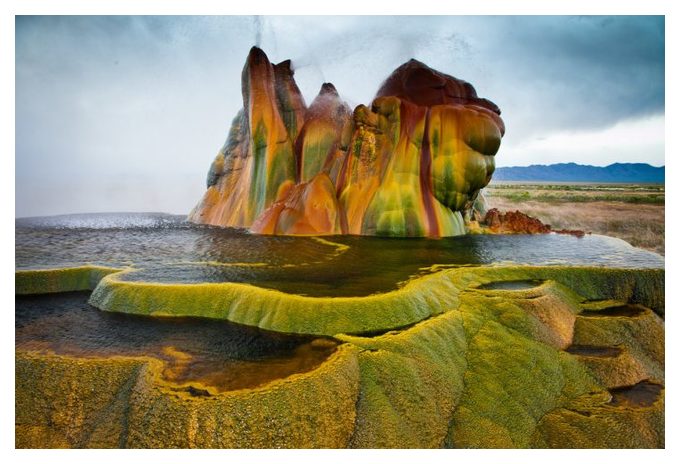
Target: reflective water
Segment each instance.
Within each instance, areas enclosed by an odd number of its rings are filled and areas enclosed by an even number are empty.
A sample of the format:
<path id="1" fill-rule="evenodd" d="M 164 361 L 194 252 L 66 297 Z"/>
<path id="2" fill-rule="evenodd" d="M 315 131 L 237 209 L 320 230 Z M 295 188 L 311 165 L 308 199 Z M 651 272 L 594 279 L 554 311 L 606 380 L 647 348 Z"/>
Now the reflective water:
<path id="1" fill-rule="evenodd" d="M 356 296 L 391 290 L 415 276 L 432 271 L 432 267 L 490 264 L 575 265 L 645 268 L 664 268 L 664 257 L 633 247 L 618 239 L 596 235 L 579 238 L 567 235 L 515 235 L 511 236 L 475 235 L 437 239 L 390 238 L 339 236 L 318 238 L 251 235 L 244 231 L 189 224 L 180 215 L 140 214 L 78 215 L 16 219 L 15 228 L 17 269 L 60 267 L 88 263 L 115 266 L 131 265 L 144 269 L 125 278 L 163 282 L 244 282 L 294 293 L 323 296 Z"/>
<path id="2" fill-rule="evenodd" d="M 647 380 L 643 380 L 635 385 L 610 389 L 612 397 L 610 404 L 614 405 L 638 407 L 647 407 L 653 405 L 660 396 L 664 386 Z"/>
<path id="3" fill-rule="evenodd" d="M 597 318 L 606 317 L 637 317 L 649 310 L 640 305 L 634 304 L 627 304 L 625 305 L 619 305 L 597 310 L 586 310 L 580 313 L 580 316 L 585 317 L 593 317 Z"/>
<path id="4" fill-rule="evenodd" d="M 395 239 L 341 236 L 324 238 L 259 236 L 242 231 L 189 224 L 182 217 L 160 214 L 101 214 L 19 219 L 15 220 L 16 269 L 68 267 L 87 263 L 114 266 L 132 266 L 137 270 L 124 278 L 162 282 L 243 282 L 293 293 L 321 296 L 353 296 L 391 290 L 414 277 L 443 268 L 468 265 L 517 264 L 548 265 L 562 264 L 619 267 L 664 268 L 664 257 L 633 247 L 620 240 L 601 236 L 576 237 L 559 235 L 467 236 L 442 239 Z M 335 344 L 326 340 L 270 333 L 222 321 L 181 318 L 159 318 L 100 312 L 87 304 L 87 292 L 16 298 L 16 345 L 17 349 L 47 351 L 74 356 L 152 356 L 164 361 L 163 377 L 198 396 L 209 392 L 186 383 L 195 381 L 222 391 L 257 386 L 295 373 L 313 370 L 335 350 Z M 516 290 L 539 285 L 540 281 L 515 281 L 490 284 L 487 289 Z M 572 348 L 575 354 L 603 356 L 597 347 Z M 592 316 L 618 315 L 624 309 L 616 308 Z"/>
<path id="5" fill-rule="evenodd" d="M 313 370 L 335 351 L 335 343 L 329 340 L 302 336 L 285 335 L 261 330 L 224 321 L 193 318 L 163 318 L 103 312 L 87 304 L 89 292 L 73 292 L 51 295 L 17 296 L 15 300 L 15 345 L 19 349 L 82 357 L 135 356 L 152 356 L 164 361 L 163 378 L 174 383 L 198 382 L 221 391 L 254 387 L 295 373 Z M 194 394 L 207 394 L 202 389 L 194 387 L 186 390 Z"/>
<path id="6" fill-rule="evenodd" d="M 478 286 L 477 289 L 482 290 L 505 290 L 510 291 L 523 290 L 527 290 L 541 285 L 546 281 L 542 280 L 511 280 L 509 281 L 500 281 L 492 282 Z"/>
<path id="7" fill-rule="evenodd" d="M 623 349 L 613 346 L 580 345 L 570 345 L 565 351 L 572 354 L 590 357 L 616 357 L 620 355 Z"/>

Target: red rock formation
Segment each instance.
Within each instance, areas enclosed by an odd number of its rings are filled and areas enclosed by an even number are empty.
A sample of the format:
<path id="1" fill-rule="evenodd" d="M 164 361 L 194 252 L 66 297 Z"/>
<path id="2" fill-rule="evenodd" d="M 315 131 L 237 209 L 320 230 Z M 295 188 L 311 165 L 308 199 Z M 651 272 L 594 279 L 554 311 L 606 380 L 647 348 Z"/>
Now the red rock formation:
<path id="1" fill-rule="evenodd" d="M 580 238 L 585 237 L 586 233 L 582 230 L 558 229 L 560 230 L 553 230 L 552 232 L 559 234 L 570 235 Z M 587 233 L 588 234 L 590 234 L 590 232 Z"/>
<path id="2" fill-rule="evenodd" d="M 502 213 L 498 209 L 494 208 L 487 212 L 484 222 L 492 232 L 499 233 L 536 234 L 545 233 L 549 233 L 551 230 L 550 226 L 543 224 L 540 220 L 531 217 L 519 211 Z"/>
<path id="3" fill-rule="evenodd" d="M 384 96 L 394 96 L 421 106 L 429 107 L 437 105 L 475 105 L 488 111 L 501 131 L 502 136 L 505 131 L 505 126 L 500 116 L 501 112 L 496 104 L 486 99 L 478 97 L 475 89 L 470 83 L 432 69 L 418 60 L 411 59 L 395 70 L 384 82 L 376 94 L 376 98 Z"/>
<path id="4" fill-rule="evenodd" d="M 581 230 L 570 230 L 564 229 L 556 230 L 552 230 L 550 224 L 543 224 L 539 219 L 531 217 L 517 210 L 513 212 L 510 211 L 503 213 L 494 208 L 487 212 L 483 222 L 492 232 L 506 234 L 540 234 L 553 232 L 555 233 L 572 235 L 580 238 L 584 236 L 585 232 Z"/>

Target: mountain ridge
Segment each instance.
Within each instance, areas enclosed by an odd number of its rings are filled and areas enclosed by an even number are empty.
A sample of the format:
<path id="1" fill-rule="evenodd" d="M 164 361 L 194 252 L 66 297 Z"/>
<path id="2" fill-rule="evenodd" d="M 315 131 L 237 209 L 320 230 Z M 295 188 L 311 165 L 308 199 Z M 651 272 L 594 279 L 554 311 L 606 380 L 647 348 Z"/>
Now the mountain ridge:
<path id="1" fill-rule="evenodd" d="M 493 175 L 493 180 L 500 181 L 546 181 L 569 182 L 602 182 L 625 183 L 665 183 L 665 166 L 656 167 L 645 163 L 614 163 L 603 167 L 599 166 L 583 165 L 571 162 L 569 163 L 559 163 L 547 165 L 536 164 L 528 166 L 497 167 Z"/>

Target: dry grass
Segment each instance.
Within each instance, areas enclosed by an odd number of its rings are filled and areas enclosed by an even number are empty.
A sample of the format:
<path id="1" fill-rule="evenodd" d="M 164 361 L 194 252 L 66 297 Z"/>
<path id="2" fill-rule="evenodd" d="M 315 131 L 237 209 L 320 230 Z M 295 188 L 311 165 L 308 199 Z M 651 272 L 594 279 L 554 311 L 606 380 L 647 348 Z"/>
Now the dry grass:
<path id="1" fill-rule="evenodd" d="M 665 204 L 639 204 L 622 201 L 582 201 L 572 202 L 568 200 L 569 192 L 565 188 L 565 195 L 555 201 L 547 201 L 543 199 L 539 201 L 521 199 L 521 197 L 507 195 L 508 187 L 486 189 L 486 197 L 490 207 L 495 207 L 502 211 L 519 210 L 544 222 L 549 224 L 554 228 L 578 229 L 589 232 L 621 238 L 635 246 L 653 251 L 663 255 L 665 251 Z M 523 185 L 521 190 L 528 191 L 532 196 L 531 186 Z M 536 190 L 541 190 L 546 186 L 536 186 Z M 553 189 L 552 193 L 559 193 L 561 189 Z M 630 192 L 621 192 L 623 196 Z"/>
<path id="2" fill-rule="evenodd" d="M 514 201 L 538 201 L 554 203 L 559 202 L 571 202 L 575 203 L 597 201 L 613 201 L 640 204 L 652 204 L 663 205 L 665 201 L 665 187 L 661 185 L 610 184 L 606 185 L 588 184 L 569 185 L 565 184 L 554 185 L 548 184 L 526 184 L 504 183 L 492 183 L 488 188 L 494 197 L 503 198 Z"/>

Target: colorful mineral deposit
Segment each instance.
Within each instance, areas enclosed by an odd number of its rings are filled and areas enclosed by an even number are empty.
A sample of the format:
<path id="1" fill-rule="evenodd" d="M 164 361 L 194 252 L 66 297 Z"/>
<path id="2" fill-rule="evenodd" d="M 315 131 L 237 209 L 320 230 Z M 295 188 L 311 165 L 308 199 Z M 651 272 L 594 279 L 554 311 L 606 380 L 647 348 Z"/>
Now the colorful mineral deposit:
<path id="1" fill-rule="evenodd" d="M 457 267 L 416 279 L 401 289 L 370 296 L 349 298 L 307 297 L 237 283 L 177 284 L 131 281 L 124 276 L 138 272 L 85 267 L 59 271 L 25 271 L 17 274 L 17 296 L 16 361 L 16 447 L 166 448 L 170 447 L 329 448 L 391 448 L 664 447 L 665 376 L 664 371 L 664 271 L 659 269 L 640 270 L 560 266 L 492 267 Z M 38 295 L 40 282 L 51 282 L 43 291 L 69 293 Z M 81 331 L 64 330 L 63 325 L 77 323 Z M 73 293 L 89 286 L 94 293 Z"/>
<path id="2" fill-rule="evenodd" d="M 243 108 L 234 119 L 227 141 L 213 162 L 208 175 L 206 194 L 188 217 L 193 222 L 228 227 L 246 228 L 261 234 L 326 235 L 344 234 L 361 235 L 441 237 L 466 233 L 462 213 L 471 208 L 480 190 L 487 185 L 494 170 L 494 158 L 505 130 L 499 108 L 488 100 L 478 97 L 471 84 L 434 70 L 419 61 L 411 60 L 395 70 L 382 85 L 370 107 L 360 105 L 352 112 L 332 84 L 326 83 L 308 108 L 293 78 L 290 60 L 273 66 L 260 48 L 252 47 L 242 74 Z"/>
<path id="3" fill-rule="evenodd" d="M 433 240 L 349 236 L 325 237 L 270 236 L 192 224 L 155 215 L 132 222 L 127 215 L 107 217 L 98 230 L 78 214 L 82 227 L 68 229 L 69 219 L 28 218 L 17 222 L 15 289 L 15 447 L 20 448 L 62 447 L 83 448 L 391 448 L 665 447 L 665 276 L 662 257 L 609 237 L 544 234 L 471 235 Z"/>

